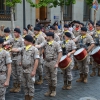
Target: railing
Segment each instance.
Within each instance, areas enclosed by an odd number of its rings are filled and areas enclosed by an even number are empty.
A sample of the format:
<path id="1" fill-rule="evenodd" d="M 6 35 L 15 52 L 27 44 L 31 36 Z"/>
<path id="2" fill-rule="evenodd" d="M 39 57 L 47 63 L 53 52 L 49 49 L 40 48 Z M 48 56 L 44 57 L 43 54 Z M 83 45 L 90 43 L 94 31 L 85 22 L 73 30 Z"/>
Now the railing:
<path id="1" fill-rule="evenodd" d="M 2 10 L 0 10 L 0 20 L 3 21 L 10 21 L 11 19 L 10 11 Z"/>

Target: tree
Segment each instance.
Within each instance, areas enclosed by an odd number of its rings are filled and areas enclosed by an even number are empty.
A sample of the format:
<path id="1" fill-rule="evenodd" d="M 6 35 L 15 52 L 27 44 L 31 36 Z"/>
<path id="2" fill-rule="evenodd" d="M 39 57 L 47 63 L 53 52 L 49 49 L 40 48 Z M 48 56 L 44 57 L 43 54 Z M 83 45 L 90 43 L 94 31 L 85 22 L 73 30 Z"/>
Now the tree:
<path id="1" fill-rule="evenodd" d="M 62 31 L 63 29 L 63 23 L 64 25 L 63 18 L 63 9 L 64 5 L 68 6 L 68 5 L 77 3 L 76 2 L 76 0 L 40 0 L 38 4 L 36 4 L 33 2 L 31 1 L 33 0 L 27 0 L 25 1 L 29 2 L 31 7 L 34 7 L 39 8 L 44 6 L 48 6 L 50 3 L 50 8 L 60 6 L 61 10 L 61 21 Z"/>
<path id="2" fill-rule="evenodd" d="M 11 32 L 13 37 L 14 37 L 13 33 L 14 27 L 15 29 L 14 20 L 14 9 L 17 3 L 21 3 L 23 1 L 21 0 L 6 0 L 5 3 L 6 6 L 10 7 L 11 11 Z"/>

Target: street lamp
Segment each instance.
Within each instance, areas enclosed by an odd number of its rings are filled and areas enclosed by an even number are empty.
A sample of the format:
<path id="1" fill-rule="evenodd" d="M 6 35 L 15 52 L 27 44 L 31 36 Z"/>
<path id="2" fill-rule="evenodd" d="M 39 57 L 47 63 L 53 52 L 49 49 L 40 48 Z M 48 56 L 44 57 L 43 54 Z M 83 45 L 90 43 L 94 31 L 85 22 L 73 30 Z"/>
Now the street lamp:
<path id="1" fill-rule="evenodd" d="M 25 14 L 26 16 L 25 11 L 25 0 L 23 0 L 23 28 L 26 27 L 26 17 Z"/>

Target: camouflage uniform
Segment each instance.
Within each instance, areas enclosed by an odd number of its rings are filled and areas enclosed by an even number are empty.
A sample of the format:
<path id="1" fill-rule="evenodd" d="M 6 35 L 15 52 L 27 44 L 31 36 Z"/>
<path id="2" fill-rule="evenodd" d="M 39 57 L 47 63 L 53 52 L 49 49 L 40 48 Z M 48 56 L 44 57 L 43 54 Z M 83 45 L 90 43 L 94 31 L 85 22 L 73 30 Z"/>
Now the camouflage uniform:
<path id="1" fill-rule="evenodd" d="M 10 55 L 7 51 L 3 50 L 1 51 L 0 52 L 0 100 L 5 100 L 6 87 L 4 87 L 4 84 L 6 80 L 7 76 L 7 66 L 6 65 L 12 62 L 11 60 L 11 56 Z"/>
<path id="2" fill-rule="evenodd" d="M 28 30 L 28 35 L 34 36 L 34 33 L 30 30 Z"/>
<path id="3" fill-rule="evenodd" d="M 55 32 L 54 34 L 54 41 L 61 43 L 60 42 L 60 38 Z"/>
<path id="4" fill-rule="evenodd" d="M 36 82 L 36 84 L 42 84 L 43 82 L 42 76 L 43 74 L 43 54 L 41 54 L 43 48 L 41 48 L 39 49 L 40 59 L 39 64 L 37 70 L 37 72 L 39 76 L 39 81 Z M 40 32 L 39 34 L 36 38 L 35 36 L 35 44 L 38 45 L 44 42 L 45 40 L 45 39 Z"/>
<path id="5" fill-rule="evenodd" d="M 94 40 L 93 40 L 92 36 L 91 36 L 88 34 L 86 34 L 86 37 L 82 39 L 80 34 L 77 38 L 76 36 L 76 40 L 78 43 L 78 48 L 82 48 L 82 47 L 86 49 L 88 49 L 88 47 L 92 44 L 94 44 Z M 89 65 L 88 67 L 89 59 L 88 57 L 89 57 L 88 55 L 84 60 L 80 61 L 77 61 L 80 72 L 80 76 L 82 76 L 83 73 L 84 76 L 84 78 L 86 74 L 86 77 L 89 71 Z M 78 80 L 77 81 L 78 83 Z"/>
<path id="6" fill-rule="evenodd" d="M 95 69 L 98 68 L 98 76 L 100 76 L 100 65 L 97 64 L 93 59 L 92 57 L 92 73 L 89 75 L 92 77 L 96 75 Z M 100 46 L 100 33 L 96 32 L 93 34 L 92 35 L 96 45 L 95 48 L 98 46 Z"/>
<path id="7" fill-rule="evenodd" d="M 35 76 L 33 77 L 31 77 L 31 73 L 33 69 L 34 61 L 34 60 L 39 58 L 39 53 L 37 49 L 38 48 L 36 48 L 33 46 L 32 46 L 27 50 L 27 52 L 25 48 L 22 49 L 22 56 L 21 54 L 22 58 L 21 56 L 22 60 L 21 58 L 23 70 L 22 74 L 23 73 L 22 81 L 24 88 L 25 95 L 28 95 L 33 97 L 34 95 L 34 81 L 36 81 L 32 79 L 34 78 L 35 80 Z"/>
<path id="8" fill-rule="evenodd" d="M 12 52 L 11 56 L 12 54 L 12 70 L 13 84 L 13 88 L 9 91 L 12 92 L 19 92 L 20 91 L 20 87 L 22 75 L 22 71 L 21 60 L 21 52 L 16 53 Z M 22 37 L 20 36 L 17 40 L 13 38 L 14 39 L 9 40 L 8 43 L 12 43 L 12 47 L 15 48 L 20 48 L 24 46 L 24 41 Z"/>
<path id="9" fill-rule="evenodd" d="M 60 45 L 55 41 L 53 41 L 53 42 L 50 46 L 47 42 L 44 47 L 45 61 L 44 63 L 45 71 L 46 74 L 49 87 L 49 88 L 51 92 L 55 91 L 55 89 L 57 85 L 57 68 L 54 68 L 54 67 L 57 62 L 57 56 L 59 52 L 62 52 Z M 47 92 L 46 96 L 48 94 Z"/>

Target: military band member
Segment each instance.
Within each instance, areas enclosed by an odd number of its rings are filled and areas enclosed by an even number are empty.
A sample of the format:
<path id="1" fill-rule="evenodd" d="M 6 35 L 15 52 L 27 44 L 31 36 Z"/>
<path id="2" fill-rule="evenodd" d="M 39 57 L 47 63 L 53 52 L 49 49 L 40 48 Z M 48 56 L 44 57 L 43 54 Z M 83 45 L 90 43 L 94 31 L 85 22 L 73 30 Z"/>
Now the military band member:
<path id="1" fill-rule="evenodd" d="M 55 27 L 54 26 L 50 26 L 50 27 L 49 31 L 54 33 L 54 41 L 55 41 L 60 43 L 60 38 L 56 32 L 55 34 Z"/>
<path id="2" fill-rule="evenodd" d="M 76 37 L 80 35 L 80 30 L 81 32 L 80 27 L 80 21 L 76 21 L 75 24 L 75 26 L 73 30 L 73 33 L 75 36 Z"/>
<path id="3" fill-rule="evenodd" d="M 2 47 L 4 41 L 0 36 L 0 100 L 5 100 L 5 98 L 6 88 L 9 84 L 11 72 L 11 61 L 12 63 L 11 57 L 9 53 L 10 52 L 5 51 Z"/>
<path id="4" fill-rule="evenodd" d="M 37 69 L 37 73 L 39 77 L 39 80 L 38 80 L 34 83 L 39 85 L 43 83 L 43 54 L 42 49 L 44 48 L 40 48 L 39 51 L 40 58 L 39 63 L 39 65 Z M 39 27 L 34 27 L 34 32 L 35 36 L 34 37 L 35 41 L 35 45 L 38 45 L 45 41 L 45 39 L 42 34 Z"/>
<path id="5" fill-rule="evenodd" d="M 78 46 L 80 46 L 77 48 L 85 48 L 89 54 L 90 50 L 91 51 L 94 46 L 94 41 L 92 37 L 88 34 L 87 33 L 87 28 L 86 27 L 82 27 L 81 30 L 81 35 L 80 35 L 77 37 L 76 37 L 74 41 L 77 42 L 78 42 Z M 89 63 L 88 59 L 89 61 L 88 57 L 88 55 L 84 60 L 80 61 L 77 60 L 78 65 L 80 73 L 80 78 L 76 81 L 78 82 L 82 82 L 87 83 L 87 79 L 89 70 L 88 61 Z"/>
<path id="6" fill-rule="evenodd" d="M 34 36 L 34 35 L 32 31 L 33 28 L 32 25 L 28 24 L 27 26 L 28 30 L 28 35 Z"/>
<path id="7" fill-rule="evenodd" d="M 28 30 L 29 29 L 25 28 L 23 30 L 23 37 L 22 35 L 23 39 L 27 34 L 28 36 Z"/>
<path id="8" fill-rule="evenodd" d="M 63 71 L 64 84 L 65 85 L 61 88 L 65 90 L 68 89 L 68 90 L 72 88 L 71 84 L 72 78 L 72 71 L 71 71 L 74 66 L 73 57 L 73 53 L 75 52 L 76 48 L 75 42 L 71 39 L 71 34 L 68 32 L 66 32 L 65 35 L 65 45 L 64 43 L 66 50 L 66 55 L 70 57 L 71 57 L 72 61 L 69 67 L 61 71 Z"/>
<path id="9" fill-rule="evenodd" d="M 45 60 L 44 58 L 45 62 L 44 63 L 45 71 L 47 78 L 49 90 L 43 95 L 47 96 L 53 96 L 51 97 L 56 96 L 56 92 L 57 80 L 57 70 L 58 64 L 60 60 L 62 55 L 62 51 L 60 45 L 60 44 L 55 41 L 54 40 L 54 33 L 52 32 L 48 32 L 47 34 L 46 32 L 47 38 L 47 42 L 45 42 L 41 44 L 36 46 L 37 48 L 44 47 Z"/>
<path id="10" fill-rule="evenodd" d="M 21 88 L 21 84 L 22 72 L 22 67 L 20 63 L 21 59 L 21 52 L 15 53 L 13 52 L 11 53 L 12 57 L 12 70 L 13 84 L 13 88 L 9 90 L 11 91 L 9 92 L 19 92 Z M 15 28 L 14 31 L 14 36 L 16 37 L 10 40 L 5 42 L 4 44 L 8 43 L 6 44 L 8 44 L 12 43 L 12 48 L 20 48 L 24 46 L 24 41 L 20 34 L 21 32 L 19 28 Z"/>
<path id="11" fill-rule="evenodd" d="M 38 49 L 33 46 L 32 47 L 33 37 L 29 35 L 27 35 L 24 37 L 24 41 L 25 47 L 19 48 L 18 49 L 14 48 L 12 50 L 13 52 L 17 52 L 21 51 L 22 52 L 21 55 L 21 59 L 22 57 L 21 62 L 23 69 L 23 73 L 22 71 L 23 74 L 22 81 L 24 88 L 25 96 L 25 100 L 32 100 L 34 96 L 34 86 L 35 78 L 36 70 L 38 66 L 39 57 L 39 53 Z"/>
<path id="12" fill-rule="evenodd" d="M 100 46 L 100 23 L 96 23 L 96 32 L 92 34 L 94 35 L 92 35 L 95 42 L 95 46 L 96 44 L 95 48 L 98 46 Z M 100 65 L 98 65 L 93 59 L 92 62 L 92 73 L 89 75 L 92 77 L 96 75 L 96 71 L 95 71 L 97 67 L 98 69 L 98 76 L 100 76 Z"/>

